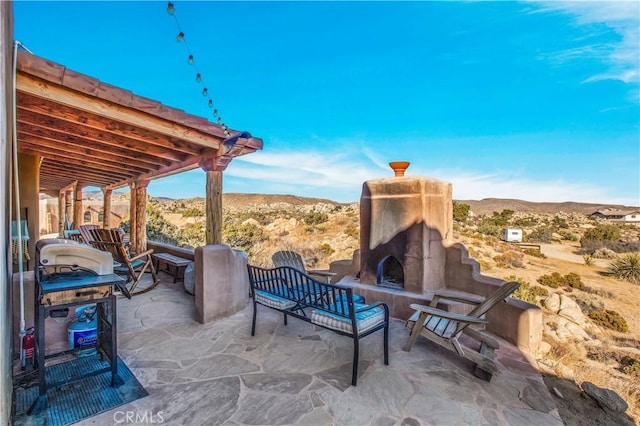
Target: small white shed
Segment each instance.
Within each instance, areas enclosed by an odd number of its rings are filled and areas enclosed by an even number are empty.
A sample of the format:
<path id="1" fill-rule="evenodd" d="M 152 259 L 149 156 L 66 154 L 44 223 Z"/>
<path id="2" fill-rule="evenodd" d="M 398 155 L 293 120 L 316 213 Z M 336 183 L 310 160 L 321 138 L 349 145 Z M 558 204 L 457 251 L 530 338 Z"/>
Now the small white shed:
<path id="1" fill-rule="evenodd" d="M 522 230 L 521 229 L 513 228 L 507 228 L 503 230 L 503 234 L 502 239 L 507 242 L 522 242 L 523 234 Z"/>

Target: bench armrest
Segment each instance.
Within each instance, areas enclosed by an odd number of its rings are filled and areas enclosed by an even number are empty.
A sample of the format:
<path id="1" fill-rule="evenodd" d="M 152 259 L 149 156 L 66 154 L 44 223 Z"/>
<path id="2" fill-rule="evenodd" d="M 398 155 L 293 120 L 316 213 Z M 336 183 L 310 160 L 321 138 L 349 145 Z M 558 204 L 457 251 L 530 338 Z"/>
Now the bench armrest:
<path id="1" fill-rule="evenodd" d="M 310 270 L 307 272 L 311 275 L 315 275 L 327 277 L 332 277 L 337 275 L 337 273 L 329 271 L 323 270 Z"/>
<path id="2" fill-rule="evenodd" d="M 441 289 L 434 291 L 434 295 L 430 306 L 435 307 L 440 299 L 445 299 L 451 301 L 464 303 L 474 305 L 478 305 L 483 302 L 484 302 L 485 298 L 481 296 L 469 293 L 451 290 Z"/>
<path id="3" fill-rule="evenodd" d="M 355 310 L 355 313 L 358 313 L 366 311 L 373 309 L 377 307 L 381 307 L 387 311 L 388 313 L 388 307 L 386 303 L 381 302 L 377 302 L 375 303 L 370 305 L 366 305 L 365 307 L 358 309 Z"/>
<path id="4" fill-rule="evenodd" d="M 461 322 L 465 322 L 475 324 L 486 324 L 489 322 L 485 319 L 464 315 L 446 311 L 436 308 L 430 306 L 426 306 L 417 304 L 411 304 L 409 308 L 432 315 L 437 317 L 449 319 Z"/>

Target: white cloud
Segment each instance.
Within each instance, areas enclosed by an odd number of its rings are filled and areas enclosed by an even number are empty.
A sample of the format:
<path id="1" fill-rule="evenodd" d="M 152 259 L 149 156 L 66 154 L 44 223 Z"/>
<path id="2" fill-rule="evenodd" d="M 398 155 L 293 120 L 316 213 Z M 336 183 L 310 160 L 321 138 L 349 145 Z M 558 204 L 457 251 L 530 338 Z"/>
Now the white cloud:
<path id="1" fill-rule="evenodd" d="M 608 71 L 588 78 L 584 82 L 591 82 L 603 80 L 619 80 L 629 84 L 638 83 L 640 79 L 640 4 L 636 1 L 617 1 L 613 2 L 595 1 L 584 1 L 562 2 L 536 2 L 543 7 L 530 13 L 564 13 L 572 15 L 578 25 L 584 25 L 603 24 L 617 33 L 621 39 L 617 42 L 586 45 L 580 48 L 560 52 L 555 56 L 556 60 L 569 59 L 583 55 L 588 55 L 601 60 L 608 64 Z"/>
<path id="2" fill-rule="evenodd" d="M 365 149 L 359 151 L 361 156 L 355 156 L 336 149 L 337 153 L 328 152 L 302 151 L 287 153 L 255 153 L 250 156 L 236 158 L 224 174 L 240 179 L 247 179 L 260 184 L 260 192 L 285 193 L 297 195 L 325 197 L 344 202 L 359 200 L 362 185 L 366 180 L 394 176 L 387 163 L 376 159 L 377 155 L 372 151 Z M 453 183 L 454 199 L 510 198 L 538 202 L 562 202 L 566 201 L 637 205 L 640 201 L 631 197 L 625 199 L 613 198 L 611 189 L 589 183 L 525 178 L 517 172 L 507 170 L 500 170 L 490 173 L 471 170 L 436 169 L 424 170 L 414 165 L 407 171 L 407 175 L 426 176 Z"/>

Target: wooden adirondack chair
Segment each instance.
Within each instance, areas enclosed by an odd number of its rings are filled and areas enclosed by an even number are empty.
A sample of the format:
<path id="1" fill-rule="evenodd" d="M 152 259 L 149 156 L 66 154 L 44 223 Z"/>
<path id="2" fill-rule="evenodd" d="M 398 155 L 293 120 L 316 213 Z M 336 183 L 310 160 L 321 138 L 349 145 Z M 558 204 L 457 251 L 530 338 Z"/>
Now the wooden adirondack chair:
<path id="1" fill-rule="evenodd" d="M 119 265 L 114 265 L 114 272 L 118 274 L 127 276 L 127 282 L 123 285 L 118 287 L 127 298 L 150 291 L 158 285 L 159 281 L 153 264 L 151 255 L 154 251 L 150 249 L 135 255 L 131 255 L 128 251 L 126 245 L 122 239 L 123 233 L 121 229 L 103 229 L 97 228 L 89 231 L 93 240 L 91 243 L 94 247 L 111 253 L 114 259 Z M 149 286 L 141 290 L 136 291 L 136 287 L 147 270 L 151 273 L 153 283 Z M 126 287 L 130 284 L 129 288 Z"/>
<path id="2" fill-rule="evenodd" d="M 498 288 L 486 298 L 470 297 L 457 292 L 445 291 L 437 291 L 429 306 L 411 304 L 410 307 L 416 311 L 408 321 L 408 326 L 413 323 L 410 337 L 403 349 L 407 352 L 411 350 L 419 333 L 429 340 L 454 352 L 476 364 L 474 375 L 488 381 L 497 370 L 495 362 L 495 350 L 499 348 L 498 342 L 480 330 L 468 326 L 473 325 L 480 325 L 488 323 L 484 315 L 499 302 L 504 300 L 518 288 L 520 284 L 516 282 L 507 282 Z M 436 308 L 439 301 L 444 299 L 469 304 L 477 306 L 467 315 L 463 315 Z M 462 333 L 480 342 L 479 352 L 464 345 L 458 340 Z"/>
<path id="3" fill-rule="evenodd" d="M 91 230 L 98 229 L 100 229 L 100 226 L 95 224 L 88 224 L 84 225 L 80 225 L 78 228 L 82 237 L 83 242 L 89 245 L 95 240 L 93 236 L 91 234 Z"/>
<path id="4" fill-rule="evenodd" d="M 331 285 L 331 278 L 337 274 L 333 272 L 320 270 L 311 270 L 307 271 L 302 258 L 300 254 L 294 251 L 278 251 L 272 255 L 272 261 L 275 267 L 288 266 L 310 275 L 320 276 L 326 279 L 327 283 Z"/>

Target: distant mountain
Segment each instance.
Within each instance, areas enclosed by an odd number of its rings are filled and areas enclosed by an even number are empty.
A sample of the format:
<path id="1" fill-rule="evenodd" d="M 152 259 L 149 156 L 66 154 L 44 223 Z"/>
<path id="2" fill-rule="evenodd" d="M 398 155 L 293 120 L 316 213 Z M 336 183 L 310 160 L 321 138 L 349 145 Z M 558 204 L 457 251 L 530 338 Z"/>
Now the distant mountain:
<path id="1" fill-rule="evenodd" d="M 615 205 L 573 202 L 532 202 L 515 199 L 486 198 L 481 200 L 455 200 L 458 202 L 470 205 L 472 212 L 477 215 L 489 214 L 507 209 L 527 213 L 555 213 L 559 212 L 572 213 L 579 213 L 588 215 L 600 209 L 608 208 L 621 209 L 634 209 L 639 208 L 634 206 Z M 288 204 L 294 206 L 299 206 L 321 204 L 336 205 L 346 205 L 354 203 L 341 203 L 327 199 L 307 197 L 283 194 L 256 194 L 234 193 L 223 193 L 223 207 L 235 210 L 242 210 L 262 205 L 279 204 Z M 165 203 L 174 202 L 181 202 L 187 205 L 204 203 L 204 198 L 200 197 L 180 199 L 173 199 L 165 197 L 153 197 L 158 201 Z M 96 191 L 83 193 L 85 199 L 102 199 L 102 192 Z M 114 194 L 114 199 L 125 200 L 129 198 L 128 192 Z M 46 196 L 40 198 L 52 198 Z"/>
<path id="2" fill-rule="evenodd" d="M 480 200 L 455 200 L 458 202 L 470 205 L 472 212 L 477 215 L 491 214 L 495 211 L 499 212 L 506 209 L 512 210 L 517 212 L 534 213 L 555 213 L 559 212 L 572 213 L 579 213 L 588 215 L 600 209 L 606 208 L 623 209 L 637 208 L 628 206 L 572 202 L 532 202 L 514 199 L 487 198 Z"/>

